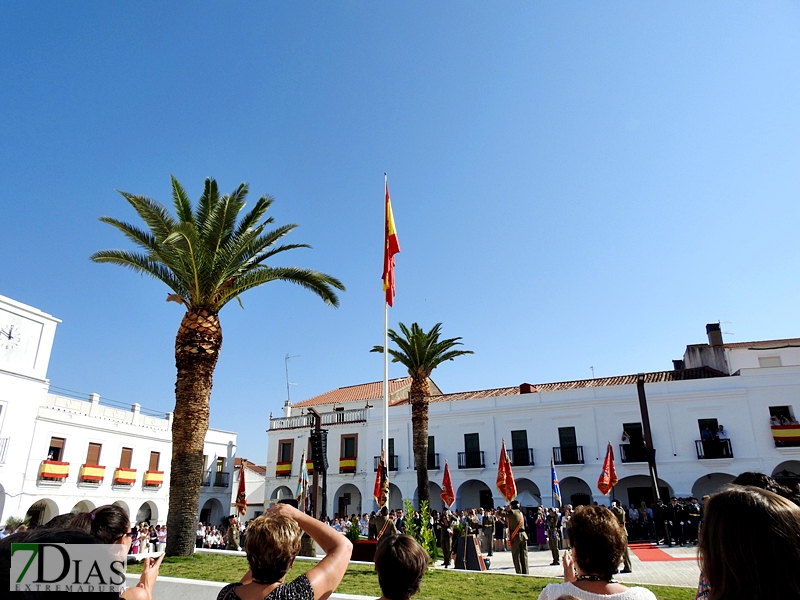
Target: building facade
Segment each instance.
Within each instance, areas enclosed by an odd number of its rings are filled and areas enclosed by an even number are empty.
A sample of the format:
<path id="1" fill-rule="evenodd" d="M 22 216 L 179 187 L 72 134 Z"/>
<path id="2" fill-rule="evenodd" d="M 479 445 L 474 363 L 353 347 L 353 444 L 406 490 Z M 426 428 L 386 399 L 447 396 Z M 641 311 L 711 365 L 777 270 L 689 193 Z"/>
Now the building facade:
<path id="1" fill-rule="evenodd" d="M 800 339 L 724 344 L 717 324 L 708 327 L 709 343 L 687 346 L 683 359 L 674 361 L 672 370 L 606 378 L 519 386 L 433 396 L 429 408 L 429 473 L 432 508 L 441 509 L 440 491 L 445 461 L 449 464 L 456 495 L 456 509 L 505 504 L 495 486 L 501 442 L 505 441 L 523 506 L 552 505 L 550 462 L 554 460 L 564 503 L 610 502 L 596 489 L 608 443 L 612 443 L 619 482 L 610 495 L 628 505 L 652 501 L 637 383 L 642 378 L 656 458 L 661 496 L 698 497 L 714 491 L 743 471 L 758 471 L 777 476 L 788 483 L 800 482 L 800 426 L 793 423 L 796 409 L 800 409 Z M 360 513 L 377 508 L 372 493 L 383 432 L 383 409 L 379 383 L 342 388 L 285 408 L 284 416 L 270 419 L 266 488 L 267 503 L 293 494 L 302 450 L 307 448 L 313 417 L 308 414 L 309 407 L 321 413 L 322 427 L 328 430 L 327 513 Z M 412 444 L 411 413 L 407 400 L 408 380 L 393 380 L 394 395 L 389 408 L 390 508 L 400 507 L 403 498 L 417 500 Z"/>
<path id="2" fill-rule="evenodd" d="M 58 319 L 31 307 L 0 296 L 0 522 L 10 517 L 30 517 L 32 523 L 41 524 L 62 513 L 87 511 L 104 504 L 115 504 L 123 508 L 134 522 L 166 523 L 168 505 L 172 415 L 144 410 L 138 403 L 128 407 L 105 402 L 95 393 L 84 399 L 51 393 L 46 374 Z M 237 440 L 237 433 L 209 429 L 205 442 L 206 466 L 201 489 L 200 512 L 211 522 L 218 522 L 229 513 L 230 490 Z"/>

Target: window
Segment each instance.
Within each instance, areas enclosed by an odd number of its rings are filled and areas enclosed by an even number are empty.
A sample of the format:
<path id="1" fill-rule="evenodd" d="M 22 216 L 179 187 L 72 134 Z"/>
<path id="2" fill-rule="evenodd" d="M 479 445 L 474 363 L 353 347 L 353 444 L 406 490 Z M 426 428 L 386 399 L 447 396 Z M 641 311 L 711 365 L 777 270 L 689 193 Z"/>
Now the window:
<path id="1" fill-rule="evenodd" d="M 428 459 L 429 465 L 435 454 L 435 436 L 428 436 Z"/>
<path id="2" fill-rule="evenodd" d="M 100 456 L 102 445 L 95 443 L 89 443 L 87 454 L 86 463 L 84 464 L 93 465 L 100 465 Z"/>
<path id="3" fill-rule="evenodd" d="M 47 459 L 55 461 L 62 461 L 64 456 L 65 438 L 52 437 L 50 443 L 48 451 L 48 455 Z"/>
<path id="4" fill-rule="evenodd" d="M 634 423 L 623 423 L 622 428 L 623 434 L 620 439 L 621 443 L 620 446 L 621 462 L 647 462 L 647 455 L 643 435 L 642 423 L 636 422 Z M 627 438 L 623 435 L 627 433 Z"/>
<path id="5" fill-rule="evenodd" d="M 575 429 L 574 427 L 558 427 L 559 439 L 559 444 L 562 448 L 565 447 L 577 447 L 577 441 Z"/>
<path id="6" fill-rule="evenodd" d="M 775 418 L 782 424 L 790 424 L 793 420 L 792 411 L 790 406 L 773 406 L 775 407 L 769 407 L 770 418 Z"/>
<path id="7" fill-rule="evenodd" d="M 292 461 L 293 449 L 293 440 L 280 440 L 279 443 L 278 462 L 285 463 Z"/>
<path id="8" fill-rule="evenodd" d="M 132 448 L 127 448 L 123 447 L 122 449 L 119 466 L 121 468 L 130 469 L 132 460 Z"/>
<path id="9" fill-rule="evenodd" d="M 512 464 L 515 466 L 525 466 L 531 464 L 527 435 L 527 430 L 516 430 L 511 432 L 512 449 L 511 454 Z"/>
<path id="10" fill-rule="evenodd" d="M 357 442 L 357 434 L 353 434 L 351 435 L 343 435 L 341 439 L 341 458 L 356 458 Z"/>
<path id="11" fill-rule="evenodd" d="M 772 356 L 768 357 L 758 357 L 759 367 L 763 368 L 770 367 L 781 367 L 782 365 L 780 356 Z"/>
<path id="12" fill-rule="evenodd" d="M 218 457 L 216 461 L 216 473 L 220 473 L 224 472 L 225 458 L 223 457 Z"/>
<path id="13" fill-rule="evenodd" d="M 158 452 L 151 452 L 150 457 L 148 470 L 153 471 L 159 471 L 159 465 L 160 453 Z"/>
<path id="14" fill-rule="evenodd" d="M 464 459 L 459 466 L 462 468 L 481 468 L 484 466 L 482 453 L 480 449 L 479 433 L 469 433 L 464 435 L 464 449 L 465 447 Z"/>

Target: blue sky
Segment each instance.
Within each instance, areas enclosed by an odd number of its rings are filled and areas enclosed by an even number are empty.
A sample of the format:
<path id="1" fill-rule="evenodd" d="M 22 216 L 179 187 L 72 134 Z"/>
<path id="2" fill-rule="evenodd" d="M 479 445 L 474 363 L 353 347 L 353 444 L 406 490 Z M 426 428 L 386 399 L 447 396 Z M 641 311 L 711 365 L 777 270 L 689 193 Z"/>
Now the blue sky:
<path id="1" fill-rule="evenodd" d="M 104 214 L 135 222 L 136 217 L 116 189 L 170 201 L 169 176 L 174 174 L 196 199 L 209 175 L 227 192 L 247 180 L 253 196 L 272 194 L 275 222 L 300 224 L 286 241 L 313 245 L 284 256 L 280 262 L 328 271 L 348 286 L 337 311 L 295 286 L 273 282 L 221 311 L 224 340 L 212 396 L 212 426 L 240 432 L 240 455 L 263 462 L 269 411 L 279 412 L 286 395 L 284 356 L 290 354 L 291 395 L 295 402 L 337 387 L 381 379 L 382 358 L 367 351 L 382 338 L 383 173 L 387 171 L 402 252 L 397 257 L 397 299 L 389 323 L 419 321 L 425 328 L 442 321 L 445 335 L 460 337 L 475 354 L 441 366 L 433 377 L 445 392 L 591 377 L 667 369 L 688 343 L 705 342 L 704 324 L 720 320 L 730 342 L 799 336 L 797 230 L 800 182 L 800 7 L 794 2 L 616 3 L 426 2 L 377 3 L 53 3 L 21 2 L 0 4 L 0 293 L 62 318 L 48 374 L 54 386 L 168 411 L 174 402 L 174 339 L 183 309 L 165 301 L 166 287 L 122 269 L 88 261 L 95 250 L 127 246 L 121 235 L 97 219 Z M 390 376 L 405 375 L 395 364 Z"/>

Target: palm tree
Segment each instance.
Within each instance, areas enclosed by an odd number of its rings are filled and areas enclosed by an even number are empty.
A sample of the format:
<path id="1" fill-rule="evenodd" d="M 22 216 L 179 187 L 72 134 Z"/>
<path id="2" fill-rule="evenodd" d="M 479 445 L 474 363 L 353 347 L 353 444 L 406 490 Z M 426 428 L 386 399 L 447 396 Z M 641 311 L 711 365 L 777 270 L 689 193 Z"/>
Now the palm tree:
<path id="1" fill-rule="evenodd" d="M 428 445 L 428 407 L 430 395 L 429 379 L 433 370 L 443 362 L 474 352 L 467 350 L 457 350 L 453 348 L 461 345 L 460 337 L 440 340 L 441 328 L 442 323 L 438 323 L 428 332 L 423 331 L 417 323 L 412 323 L 410 330 L 402 323 L 398 323 L 402 336 L 392 329 L 388 329 L 388 336 L 397 347 L 388 349 L 393 361 L 404 365 L 412 379 L 409 395 L 409 400 L 412 410 L 413 449 L 417 473 L 418 495 L 419 502 L 430 501 L 429 484 L 427 467 Z M 370 352 L 384 352 L 383 346 L 375 346 Z"/>
<path id="2" fill-rule="evenodd" d="M 260 198 L 249 212 L 242 215 L 248 190 L 244 182 L 230 195 L 220 195 L 215 180 L 206 178 L 203 193 L 194 208 L 181 184 L 172 176 L 174 216 L 159 202 L 146 197 L 120 192 L 144 221 L 146 230 L 110 217 L 101 217 L 101 221 L 118 229 L 142 251 L 106 250 L 93 254 L 90 260 L 124 266 L 164 282 L 172 292 L 166 298 L 184 306 L 186 310 L 176 336 L 175 353 L 177 371 L 174 417 L 172 427 L 172 455 L 169 498 L 167 554 L 171 556 L 191 556 L 195 542 L 195 530 L 204 460 L 203 447 L 209 421 L 209 404 L 213 375 L 222 344 L 222 332 L 218 311 L 234 298 L 241 304 L 240 295 L 249 289 L 275 280 L 295 283 L 320 296 L 326 304 L 337 308 L 339 301 L 333 289 L 344 290 L 342 283 L 334 277 L 312 270 L 294 267 L 270 267 L 264 263 L 279 253 L 308 246 L 304 244 L 275 245 L 297 225 L 291 224 L 267 230 L 274 218 L 263 218 L 274 199 L 266 195 Z"/>

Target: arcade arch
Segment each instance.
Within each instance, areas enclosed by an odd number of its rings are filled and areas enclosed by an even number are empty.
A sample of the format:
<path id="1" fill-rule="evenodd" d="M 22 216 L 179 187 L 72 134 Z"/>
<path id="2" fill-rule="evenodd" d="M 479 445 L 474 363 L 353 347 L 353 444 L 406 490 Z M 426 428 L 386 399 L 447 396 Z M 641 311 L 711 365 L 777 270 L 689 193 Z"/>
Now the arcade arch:
<path id="1" fill-rule="evenodd" d="M 348 483 L 339 487 L 332 499 L 333 505 L 332 513 L 337 513 L 341 516 L 353 514 L 361 514 L 361 492 L 354 484 Z"/>
<path id="2" fill-rule="evenodd" d="M 494 505 L 493 495 L 491 490 L 485 482 L 479 480 L 471 479 L 461 484 L 456 492 L 456 507 L 462 510 L 474 508 L 492 508 Z"/>
<path id="3" fill-rule="evenodd" d="M 735 479 L 735 476 L 727 473 L 710 473 L 697 479 L 692 486 L 691 495 L 701 500 L 704 495 L 710 495 L 717 492 L 722 486 L 731 482 Z"/>

